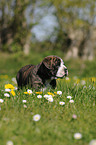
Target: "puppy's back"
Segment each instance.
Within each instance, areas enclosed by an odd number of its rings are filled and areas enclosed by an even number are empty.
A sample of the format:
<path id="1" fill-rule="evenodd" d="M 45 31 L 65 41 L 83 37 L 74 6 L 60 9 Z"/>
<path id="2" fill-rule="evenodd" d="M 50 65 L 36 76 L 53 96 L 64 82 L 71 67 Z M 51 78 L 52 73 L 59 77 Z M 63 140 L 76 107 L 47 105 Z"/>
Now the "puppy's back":
<path id="1" fill-rule="evenodd" d="M 30 73 L 34 67 L 34 65 L 27 65 L 23 67 L 18 71 L 16 78 L 18 86 L 18 87 L 22 88 L 22 86 L 27 85 L 28 81 L 28 77 Z"/>

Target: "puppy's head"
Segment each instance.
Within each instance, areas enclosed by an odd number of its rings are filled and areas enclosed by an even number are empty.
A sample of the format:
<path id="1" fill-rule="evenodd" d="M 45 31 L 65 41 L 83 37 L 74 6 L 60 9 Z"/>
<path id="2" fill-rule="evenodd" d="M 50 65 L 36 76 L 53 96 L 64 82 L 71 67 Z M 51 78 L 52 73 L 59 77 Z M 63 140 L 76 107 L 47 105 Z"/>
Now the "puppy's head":
<path id="1" fill-rule="evenodd" d="M 47 76 L 47 75 L 51 77 L 49 78 L 56 78 L 54 77 L 61 78 L 62 78 L 68 75 L 68 71 L 66 66 L 65 66 L 63 61 L 60 57 L 54 56 L 53 55 L 51 56 L 45 57 L 40 66 L 39 71 L 40 73 L 46 76 Z"/>

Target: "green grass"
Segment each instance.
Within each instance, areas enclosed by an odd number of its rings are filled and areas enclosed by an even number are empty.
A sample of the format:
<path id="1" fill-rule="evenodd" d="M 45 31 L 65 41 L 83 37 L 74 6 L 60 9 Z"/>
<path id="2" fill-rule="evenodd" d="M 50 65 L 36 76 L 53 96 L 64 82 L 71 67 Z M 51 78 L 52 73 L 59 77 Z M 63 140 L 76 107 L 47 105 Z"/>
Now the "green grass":
<path id="1" fill-rule="evenodd" d="M 50 102 L 43 97 L 39 100 L 34 90 L 32 95 L 24 94 L 24 89 L 19 91 L 15 90 L 16 95 L 12 97 L 11 93 L 9 98 L 4 97 L 5 90 L 4 86 L 8 83 L 12 84 L 13 86 L 17 85 L 12 81 L 12 77 L 15 77 L 17 70 L 21 67 L 26 64 L 30 64 L 32 60 L 33 64 L 39 63 L 45 55 L 41 56 L 37 55 L 38 57 L 36 61 L 35 56 L 31 58 L 32 57 L 25 56 L 21 54 L 17 55 L 10 56 L 7 54 L 3 54 L 0 58 L 0 62 L 2 62 L 0 66 L 0 99 L 4 99 L 4 103 L 0 103 L 0 145 L 6 145 L 7 141 L 11 140 L 15 145 L 44 145 L 42 144 L 51 145 L 88 145 L 91 140 L 96 138 L 96 81 L 96 76 L 94 68 L 95 68 L 95 61 L 91 62 L 86 62 L 77 60 L 65 61 L 69 71 L 69 76 L 70 80 L 68 81 L 64 79 L 57 81 L 57 88 L 50 91 L 53 93 L 59 90 L 63 92 L 62 93 L 61 98 L 58 94 L 53 97 L 54 101 Z M 74 133 L 78 132 L 82 134 L 82 138 L 79 140 L 74 139 Z M 41 116 L 40 120 L 36 122 L 32 119 L 35 114 L 40 114 Z M 71 104 L 67 98 L 69 94 L 75 102 Z M 26 104 L 27 108 L 24 108 L 24 104 L 21 100 L 27 100 Z M 77 115 L 77 119 L 73 119 L 72 117 L 73 113 Z M 61 106 L 59 103 L 60 101 L 64 101 L 65 105 Z M 82 79 L 85 79 L 86 84 L 82 85 Z M 73 77 L 76 76 L 81 80 L 74 80 Z M 48 90 L 47 90 L 41 95 L 47 94 Z M 90 77 L 95 77 L 92 82 Z M 81 66 L 84 64 L 84 67 Z M 88 75 L 86 74 L 88 71 Z M 9 75 L 7 76 L 4 75 Z"/>

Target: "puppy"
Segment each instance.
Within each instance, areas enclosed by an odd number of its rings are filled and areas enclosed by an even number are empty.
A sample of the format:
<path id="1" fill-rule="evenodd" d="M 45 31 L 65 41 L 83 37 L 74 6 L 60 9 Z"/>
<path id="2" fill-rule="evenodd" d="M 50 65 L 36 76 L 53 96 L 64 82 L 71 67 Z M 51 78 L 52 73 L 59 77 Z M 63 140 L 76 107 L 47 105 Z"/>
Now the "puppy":
<path id="1" fill-rule="evenodd" d="M 27 65 L 21 68 L 18 72 L 16 77 L 18 86 L 18 88 L 23 88 L 23 86 L 28 87 L 33 89 L 38 90 L 42 89 L 44 87 L 46 88 L 50 86 L 50 87 L 54 89 L 56 86 L 56 79 L 59 78 L 63 78 L 68 75 L 68 71 L 66 66 L 65 66 L 63 61 L 60 57 L 52 55 L 53 56 L 49 56 L 45 57 L 41 63 L 37 65 Z"/>

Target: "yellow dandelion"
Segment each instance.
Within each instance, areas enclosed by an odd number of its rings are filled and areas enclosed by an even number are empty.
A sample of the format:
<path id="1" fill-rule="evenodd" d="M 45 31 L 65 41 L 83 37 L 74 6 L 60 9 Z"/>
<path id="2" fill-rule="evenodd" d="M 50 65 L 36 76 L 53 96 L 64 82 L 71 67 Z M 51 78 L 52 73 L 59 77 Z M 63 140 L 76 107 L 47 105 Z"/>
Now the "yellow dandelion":
<path id="1" fill-rule="evenodd" d="M 5 89 L 15 89 L 15 87 L 11 84 L 5 84 Z"/>
<path id="2" fill-rule="evenodd" d="M 28 92 L 24 92 L 24 94 L 28 94 Z"/>
<path id="3" fill-rule="evenodd" d="M 14 96 L 16 95 L 14 91 L 12 89 L 10 93 Z"/>
<path id="4" fill-rule="evenodd" d="M 50 92 L 47 92 L 48 95 L 50 95 L 54 96 L 54 94 Z"/>
<path id="5" fill-rule="evenodd" d="M 37 94 L 42 94 L 44 92 L 34 92 Z"/>
<path id="6" fill-rule="evenodd" d="M 96 78 L 94 77 L 92 77 L 91 80 L 92 82 L 96 82 Z"/>

